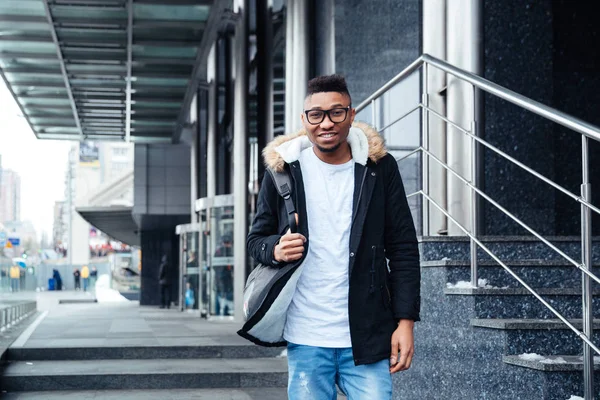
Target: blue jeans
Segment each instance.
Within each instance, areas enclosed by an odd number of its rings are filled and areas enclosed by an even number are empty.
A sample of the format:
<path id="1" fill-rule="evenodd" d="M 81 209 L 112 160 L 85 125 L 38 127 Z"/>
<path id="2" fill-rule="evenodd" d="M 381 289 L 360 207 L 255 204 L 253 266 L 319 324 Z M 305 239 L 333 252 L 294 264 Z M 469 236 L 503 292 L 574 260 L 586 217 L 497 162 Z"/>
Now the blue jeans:
<path id="1" fill-rule="evenodd" d="M 351 348 L 328 348 L 299 345 L 288 342 L 288 400 L 333 400 L 337 399 L 336 383 L 347 396 L 349 400 L 392 400 L 392 381 L 389 369 L 389 361 L 386 359 L 373 364 L 355 366 Z"/>

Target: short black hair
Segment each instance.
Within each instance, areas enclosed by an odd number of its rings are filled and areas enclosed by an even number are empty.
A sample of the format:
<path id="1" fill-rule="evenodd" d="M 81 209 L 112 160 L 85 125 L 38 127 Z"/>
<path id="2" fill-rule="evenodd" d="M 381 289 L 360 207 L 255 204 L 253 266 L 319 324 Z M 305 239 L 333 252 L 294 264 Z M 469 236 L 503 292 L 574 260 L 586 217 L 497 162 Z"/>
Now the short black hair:
<path id="1" fill-rule="evenodd" d="M 345 78 L 342 75 L 335 74 L 329 75 L 319 76 L 309 80 L 307 90 L 307 98 L 311 96 L 316 93 L 327 92 L 337 92 L 346 95 L 351 99 L 350 94 L 348 90 Z"/>

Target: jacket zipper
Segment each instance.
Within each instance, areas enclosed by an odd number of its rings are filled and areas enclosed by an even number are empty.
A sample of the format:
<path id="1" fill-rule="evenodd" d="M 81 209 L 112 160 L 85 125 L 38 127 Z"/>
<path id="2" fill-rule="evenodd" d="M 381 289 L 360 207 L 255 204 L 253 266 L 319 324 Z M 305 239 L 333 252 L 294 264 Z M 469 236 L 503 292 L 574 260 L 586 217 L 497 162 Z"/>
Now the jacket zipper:
<path id="1" fill-rule="evenodd" d="M 363 174 L 363 176 L 360 187 L 359 195 L 357 201 L 356 207 L 352 220 L 352 222 L 351 226 L 353 225 L 355 220 L 358 213 L 358 209 L 362 195 L 365 181 L 368 170 L 368 166 L 365 166 L 365 170 Z"/>
<path id="2" fill-rule="evenodd" d="M 373 293 L 375 290 L 375 264 L 376 250 L 376 246 L 372 245 L 372 261 L 370 273 L 371 275 L 371 283 L 369 293 Z"/>
<path id="3" fill-rule="evenodd" d="M 361 183 L 359 194 L 357 201 L 356 208 L 354 214 L 352 218 L 351 229 L 354 224 L 356 217 L 358 213 L 358 206 L 359 206 L 362 195 L 364 184 L 368 170 L 368 168 L 365 164 L 365 171 L 364 171 Z M 352 337 L 352 329 L 351 318 L 350 316 L 352 315 L 351 304 L 352 303 L 348 302 L 348 309 L 349 315 L 350 329 L 351 339 Z M 349 290 L 350 288 L 350 268 L 348 272 L 349 286 Z M 358 359 L 355 359 L 355 362 L 358 362 Z"/>

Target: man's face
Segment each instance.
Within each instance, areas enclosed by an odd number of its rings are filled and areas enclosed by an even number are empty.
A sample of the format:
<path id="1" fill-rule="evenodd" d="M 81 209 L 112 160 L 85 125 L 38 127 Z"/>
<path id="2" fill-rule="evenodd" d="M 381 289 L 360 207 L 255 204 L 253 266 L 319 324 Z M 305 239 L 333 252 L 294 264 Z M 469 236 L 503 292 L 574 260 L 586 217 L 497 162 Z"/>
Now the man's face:
<path id="1" fill-rule="evenodd" d="M 310 124 L 305 113 L 301 116 L 304 128 L 307 131 L 309 140 L 322 152 L 327 153 L 332 153 L 338 150 L 342 144 L 346 142 L 348 134 L 356 113 L 355 109 L 349 109 L 346 117 L 343 122 L 332 122 L 330 116 L 325 115 L 323 121 L 317 124 Z M 323 92 L 316 93 L 306 99 L 304 105 L 305 110 L 323 110 L 342 109 L 347 108 L 350 104 L 350 98 L 346 95 L 336 92 Z"/>

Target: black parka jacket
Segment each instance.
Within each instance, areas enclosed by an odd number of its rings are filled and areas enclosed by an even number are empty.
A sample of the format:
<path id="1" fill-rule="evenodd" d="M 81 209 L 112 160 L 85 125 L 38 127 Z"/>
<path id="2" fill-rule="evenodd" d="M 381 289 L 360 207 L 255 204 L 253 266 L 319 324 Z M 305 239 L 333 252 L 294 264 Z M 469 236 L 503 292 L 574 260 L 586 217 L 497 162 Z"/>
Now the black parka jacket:
<path id="1" fill-rule="evenodd" d="M 418 246 L 414 225 L 396 160 L 386 151 L 383 140 L 377 132 L 365 124 L 355 122 L 348 137 L 355 162 L 355 184 L 352 222 L 348 255 L 349 267 L 349 323 L 355 365 L 374 363 L 389 358 L 391 351 L 391 337 L 400 319 L 419 320 L 420 300 L 420 271 Z M 274 246 L 289 228 L 284 202 L 277 192 L 270 174 L 265 174 L 257 204 L 257 213 L 248 237 L 247 244 L 250 255 L 258 262 L 273 265 Z M 298 159 L 300 152 L 310 144 L 304 131 L 293 135 L 279 136 L 263 150 L 266 165 L 276 171 L 289 170 L 292 180 L 292 194 L 299 216 L 298 232 L 307 238 L 305 256 L 310 245 L 303 180 L 311 178 L 302 174 Z M 299 265 L 304 261 L 304 257 L 295 262 Z"/>

